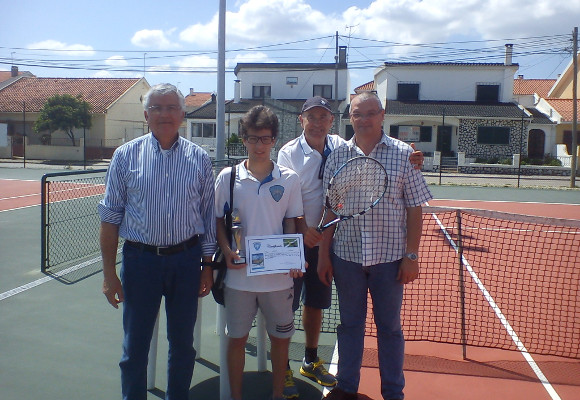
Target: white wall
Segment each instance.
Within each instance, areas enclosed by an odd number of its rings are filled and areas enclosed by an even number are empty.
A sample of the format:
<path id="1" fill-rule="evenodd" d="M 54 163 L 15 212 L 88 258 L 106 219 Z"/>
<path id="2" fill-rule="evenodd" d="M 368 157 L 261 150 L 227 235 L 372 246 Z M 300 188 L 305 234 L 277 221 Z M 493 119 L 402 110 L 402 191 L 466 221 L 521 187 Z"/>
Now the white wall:
<path id="1" fill-rule="evenodd" d="M 238 73 L 237 77 L 240 81 L 241 87 L 241 98 L 252 99 L 252 86 L 271 86 L 271 97 L 275 99 L 305 99 L 313 96 L 313 85 L 331 85 L 333 89 L 333 98 L 335 89 L 335 70 L 324 70 L 302 71 L 285 69 L 281 71 L 274 68 L 274 63 L 271 70 L 261 69 L 246 70 L 241 69 Z M 349 97 L 349 85 L 348 70 L 341 68 L 338 72 L 338 86 L 339 100 L 343 100 Z M 298 78 L 298 85 L 287 85 L 286 77 L 293 77 Z"/>
<path id="2" fill-rule="evenodd" d="M 84 149 L 83 144 L 83 139 L 79 139 L 80 146 L 59 146 L 37 145 L 26 145 L 26 158 L 33 160 L 53 160 L 76 161 L 82 161 L 84 157 L 83 153 Z"/>
<path id="3" fill-rule="evenodd" d="M 398 83 L 420 83 L 419 100 L 475 101 L 477 84 L 487 83 L 500 85 L 500 102 L 513 102 L 513 78 L 517 70 L 517 66 L 477 66 L 468 64 L 464 66 L 446 65 L 409 65 L 381 67 L 375 71 L 375 80 L 377 87 L 377 92 L 382 99 L 397 100 Z"/>

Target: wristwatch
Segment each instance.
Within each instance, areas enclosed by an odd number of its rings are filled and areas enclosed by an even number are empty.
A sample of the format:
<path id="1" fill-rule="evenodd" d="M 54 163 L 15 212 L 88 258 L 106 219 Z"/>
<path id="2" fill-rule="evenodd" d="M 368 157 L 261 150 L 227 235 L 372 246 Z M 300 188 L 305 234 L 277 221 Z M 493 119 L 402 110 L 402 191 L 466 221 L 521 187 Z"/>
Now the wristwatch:
<path id="1" fill-rule="evenodd" d="M 418 260 L 418 255 L 415 253 L 406 253 L 405 256 L 406 257 L 411 260 L 414 261 Z"/>

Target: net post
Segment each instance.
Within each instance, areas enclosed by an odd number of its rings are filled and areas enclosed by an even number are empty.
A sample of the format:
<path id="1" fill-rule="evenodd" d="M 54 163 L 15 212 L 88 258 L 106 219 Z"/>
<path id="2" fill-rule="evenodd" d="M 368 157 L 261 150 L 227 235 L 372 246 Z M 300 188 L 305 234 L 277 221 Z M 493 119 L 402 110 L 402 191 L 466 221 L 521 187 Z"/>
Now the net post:
<path id="1" fill-rule="evenodd" d="M 48 206 L 47 197 L 47 190 L 46 186 L 48 185 L 47 178 L 48 178 L 46 174 L 41 177 L 41 272 L 45 273 L 47 268 L 47 264 L 46 260 L 47 254 L 46 247 L 47 249 L 46 236 L 46 215 L 47 217 L 46 207 Z"/>
<path id="2" fill-rule="evenodd" d="M 459 274 L 460 296 L 461 318 L 461 335 L 462 355 L 464 360 L 468 359 L 466 353 L 467 348 L 466 341 L 466 332 L 465 309 L 465 286 L 463 266 L 463 254 L 462 235 L 461 214 L 461 210 L 457 208 L 456 213 L 457 237 L 458 270 Z"/>

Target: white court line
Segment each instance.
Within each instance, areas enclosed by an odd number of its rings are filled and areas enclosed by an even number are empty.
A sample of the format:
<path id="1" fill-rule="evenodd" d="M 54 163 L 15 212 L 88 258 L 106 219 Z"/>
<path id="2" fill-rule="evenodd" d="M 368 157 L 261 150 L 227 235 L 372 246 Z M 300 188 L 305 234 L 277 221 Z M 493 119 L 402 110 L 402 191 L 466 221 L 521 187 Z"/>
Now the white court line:
<path id="1" fill-rule="evenodd" d="M 51 276 L 46 276 L 37 280 L 21 286 L 10 290 L 0 294 L 0 301 L 18 294 L 52 280 L 67 274 L 95 263 L 101 261 L 102 258 L 100 256 L 93 259 L 89 260 L 77 265 L 70 267 L 55 274 Z"/>
<path id="2" fill-rule="evenodd" d="M 17 199 L 22 198 L 37 196 L 41 196 L 41 193 L 35 193 L 31 194 L 21 195 L 17 196 L 7 197 L 0 198 L 0 201 L 5 200 Z"/>
<path id="3" fill-rule="evenodd" d="M 467 260 L 463 255 L 462 258 L 462 263 L 466 268 L 497 316 L 517 347 L 548 393 L 553 400 L 561 400 L 560 396 L 557 393 L 519 338 L 517 334 L 499 307 L 498 307 L 493 298 Z M 441 228 L 447 239 L 455 251 L 457 252 L 458 250 L 457 246 L 442 223 L 436 215 L 432 214 L 433 217 Z"/>
<path id="4" fill-rule="evenodd" d="M 32 205 L 20 207 L 9 209 L 4 210 L 0 210 L 0 213 L 4 212 L 17 210 L 40 206 L 39 204 L 35 204 L 33 205 Z"/>

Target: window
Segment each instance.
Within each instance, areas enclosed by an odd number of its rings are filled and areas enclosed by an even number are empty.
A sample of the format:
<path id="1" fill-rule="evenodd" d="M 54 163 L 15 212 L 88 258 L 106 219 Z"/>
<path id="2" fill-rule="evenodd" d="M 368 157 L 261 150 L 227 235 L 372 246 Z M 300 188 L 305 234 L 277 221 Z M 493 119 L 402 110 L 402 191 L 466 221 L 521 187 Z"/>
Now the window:
<path id="1" fill-rule="evenodd" d="M 397 100 L 402 101 L 419 101 L 419 83 L 398 83 L 398 87 Z"/>
<path id="2" fill-rule="evenodd" d="M 192 123 L 192 137 L 209 138 L 216 138 L 216 123 Z"/>
<path id="3" fill-rule="evenodd" d="M 291 86 L 299 84 L 298 83 L 298 77 L 286 77 L 286 84 Z"/>
<path id="4" fill-rule="evenodd" d="M 477 86 L 476 101 L 484 103 L 495 103 L 499 102 L 499 85 L 491 84 L 478 84 Z"/>
<path id="5" fill-rule="evenodd" d="M 313 85 L 313 96 L 319 96 L 323 97 L 327 99 L 331 99 L 333 98 L 332 91 L 333 93 L 332 86 L 333 85 Z"/>
<path id="6" fill-rule="evenodd" d="M 420 133 L 420 142 L 431 142 L 432 140 L 432 127 L 430 126 L 421 126 Z"/>
<path id="7" fill-rule="evenodd" d="M 407 142 L 432 142 L 432 126 L 403 126 L 390 125 L 390 136 Z"/>
<path id="8" fill-rule="evenodd" d="M 510 140 L 510 128 L 506 127 L 493 127 L 479 126 L 477 134 L 477 143 L 480 144 L 506 145 L 508 145 Z"/>
<path id="9" fill-rule="evenodd" d="M 252 97 L 255 98 L 271 98 L 271 86 L 267 85 L 256 85 L 252 87 Z"/>

